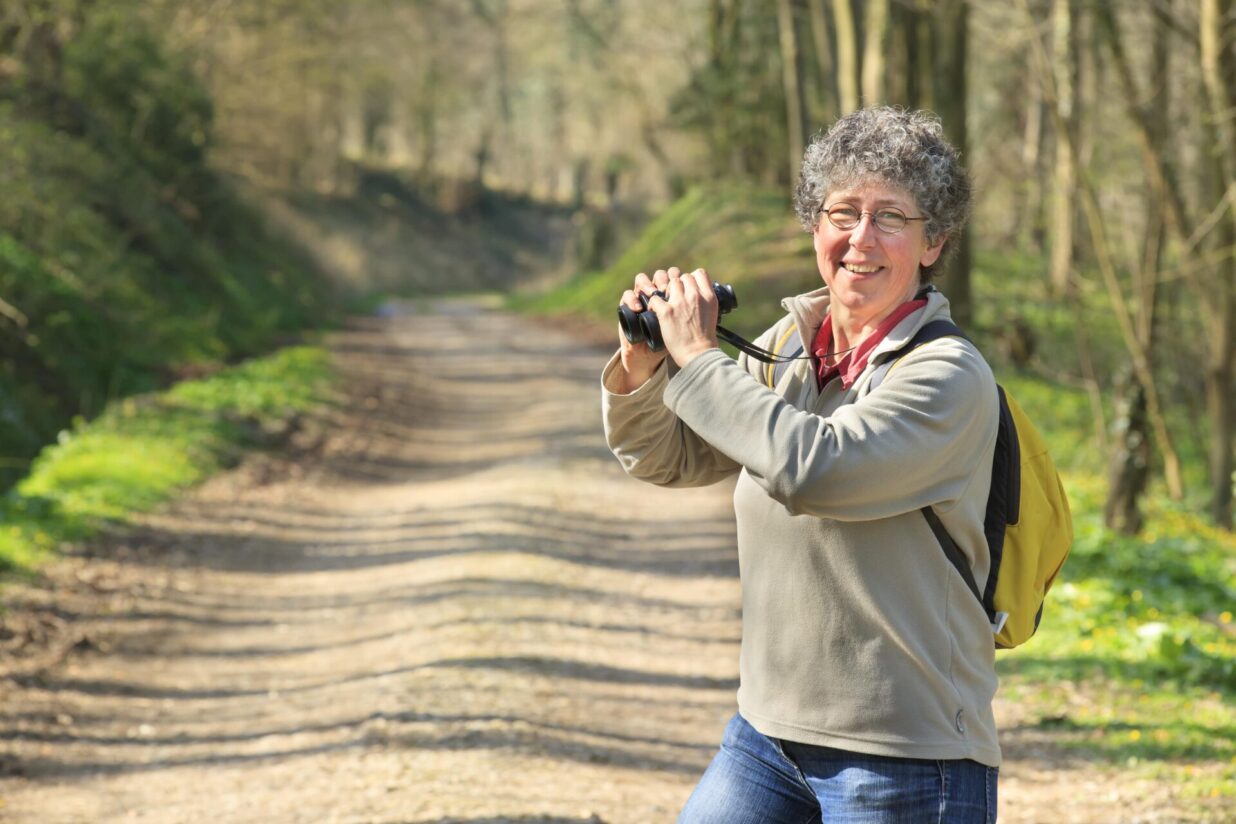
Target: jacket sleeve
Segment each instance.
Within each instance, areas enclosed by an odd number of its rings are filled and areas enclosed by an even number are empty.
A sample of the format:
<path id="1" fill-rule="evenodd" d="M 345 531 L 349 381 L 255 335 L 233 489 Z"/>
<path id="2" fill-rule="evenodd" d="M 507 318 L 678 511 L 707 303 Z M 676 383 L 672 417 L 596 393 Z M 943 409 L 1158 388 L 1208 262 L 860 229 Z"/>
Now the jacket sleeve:
<path id="1" fill-rule="evenodd" d="M 750 477 L 792 513 L 852 521 L 893 517 L 931 504 L 946 511 L 973 481 L 990 476 L 982 457 L 991 455 L 998 422 L 998 400 L 994 379 L 978 351 L 960 339 L 944 338 L 922 346 L 902 358 L 877 390 L 824 416 L 798 409 L 760 385 L 721 353 L 704 353 L 669 381 L 664 402 L 695 433 L 746 469 Z"/>
<path id="2" fill-rule="evenodd" d="M 602 413 L 607 444 L 629 475 L 656 485 L 671 487 L 703 486 L 717 482 L 741 469 L 738 463 L 695 433 L 664 405 L 663 399 L 669 380 L 669 360 L 662 364 L 647 382 L 629 394 L 615 392 L 621 366 L 617 353 L 606 366 L 602 375 Z M 717 351 L 717 355 L 737 367 L 723 352 Z"/>

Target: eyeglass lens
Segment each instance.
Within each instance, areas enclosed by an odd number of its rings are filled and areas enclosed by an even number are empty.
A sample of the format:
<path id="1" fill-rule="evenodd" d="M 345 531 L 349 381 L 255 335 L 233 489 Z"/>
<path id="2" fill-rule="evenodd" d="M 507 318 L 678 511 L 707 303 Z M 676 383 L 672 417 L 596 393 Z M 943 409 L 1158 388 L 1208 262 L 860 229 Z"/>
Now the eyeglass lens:
<path id="1" fill-rule="evenodd" d="M 840 204 L 824 211 L 832 225 L 841 230 L 849 230 L 858 225 L 864 212 L 849 204 Z M 904 229 L 907 221 L 906 215 L 895 207 L 884 207 L 871 214 L 877 227 L 889 234 L 896 233 Z"/>

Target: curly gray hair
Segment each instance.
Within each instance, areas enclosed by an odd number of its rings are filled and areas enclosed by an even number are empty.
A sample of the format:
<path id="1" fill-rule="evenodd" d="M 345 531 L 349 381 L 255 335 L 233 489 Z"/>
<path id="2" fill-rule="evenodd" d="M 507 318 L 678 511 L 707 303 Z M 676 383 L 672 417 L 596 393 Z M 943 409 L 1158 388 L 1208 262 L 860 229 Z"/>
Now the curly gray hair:
<path id="1" fill-rule="evenodd" d="M 794 209 L 807 232 L 815 229 L 825 197 L 837 189 L 876 181 L 900 187 L 912 195 L 926 220 L 924 224 L 927 242 L 932 245 L 947 237 L 940 259 L 931 267 L 922 267 L 921 276 L 925 283 L 947 257 L 954 239 L 969 217 L 972 196 L 969 176 L 961 165 L 958 151 L 945 139 L 938 116 L 926 111 L 908 111 L 897 107 L 880 106 L 861 109 L 839 119 L 828 131 L 817 134 L 806 150 L 794 196 Z"/>

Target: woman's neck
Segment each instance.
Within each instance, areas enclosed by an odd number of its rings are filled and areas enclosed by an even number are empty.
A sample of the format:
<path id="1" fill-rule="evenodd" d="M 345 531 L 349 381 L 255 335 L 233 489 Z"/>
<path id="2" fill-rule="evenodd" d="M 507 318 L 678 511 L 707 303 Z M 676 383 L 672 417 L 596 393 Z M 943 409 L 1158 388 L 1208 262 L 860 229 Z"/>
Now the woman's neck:
<path id="1" fill-rule="evenodd" d="M 877 330 L 882 322 L 906 302 L 913 299 L 919 287 L 917 283 L 914 289 L 908 292 L 903 298 L 876 315 L 865 314 L 854 311 L 843 305 L 830 306 L 830 313 L 833 336 L 832 351 L 839 354 L 861 345 L 871 334 Z"/>
<path id="2" fill-rule="evenodd" d="M 879 323 L 879 318 L 867 324 L 860 318 L 854 317 L 842 307 L 838 307 L 831 314 L 831 322 L 833 335 L 832 350 L 836 355 L 831 359 L 835 362 L 843 353 L 859 346 L 875 329 Z"/>

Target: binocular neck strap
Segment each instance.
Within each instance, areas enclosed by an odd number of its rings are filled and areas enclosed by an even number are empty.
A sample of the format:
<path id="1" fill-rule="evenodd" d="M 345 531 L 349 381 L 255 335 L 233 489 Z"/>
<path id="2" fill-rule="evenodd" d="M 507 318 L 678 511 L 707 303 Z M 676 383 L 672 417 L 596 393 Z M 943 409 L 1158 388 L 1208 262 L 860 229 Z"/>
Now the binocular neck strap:
<path id="1" fill-rule="evenodd" d="M 761 348 L 728 329 L 719 325 L 716 328 L 718 338 L 728 342 L 740 351 L 764 363 L 772 364 L 800 359 L 808 356 L 785 357 Z"/>

